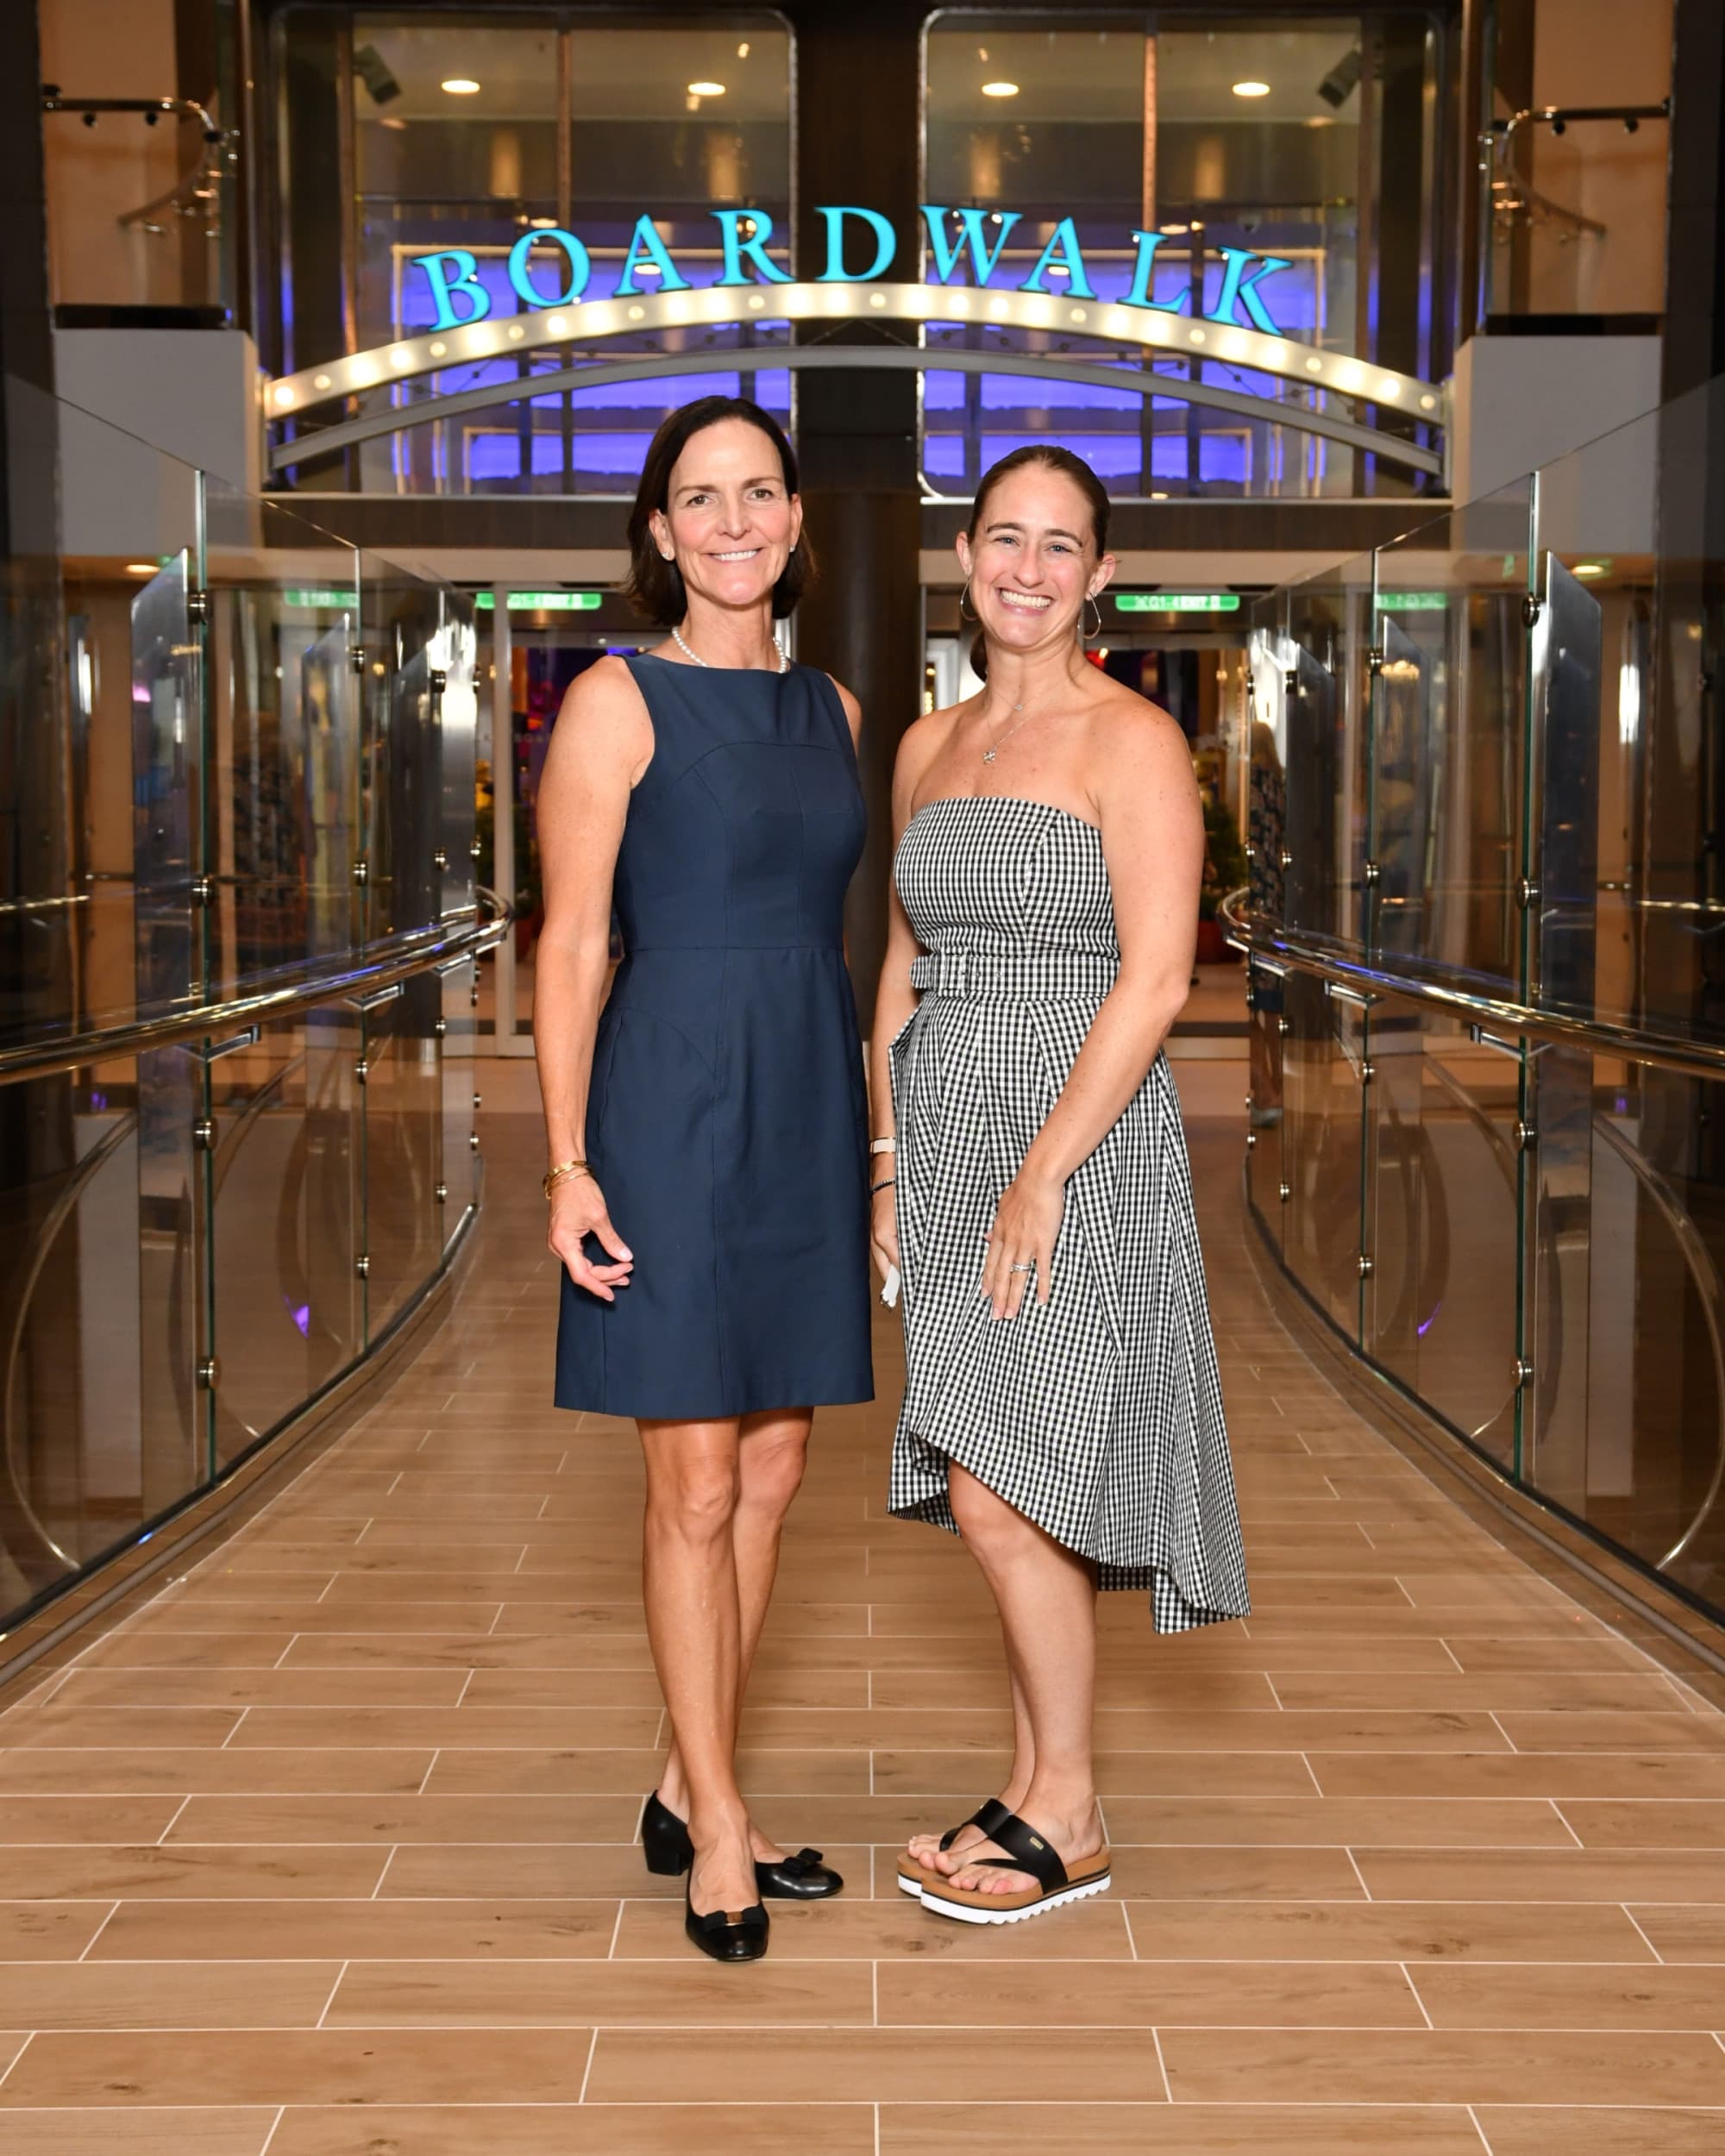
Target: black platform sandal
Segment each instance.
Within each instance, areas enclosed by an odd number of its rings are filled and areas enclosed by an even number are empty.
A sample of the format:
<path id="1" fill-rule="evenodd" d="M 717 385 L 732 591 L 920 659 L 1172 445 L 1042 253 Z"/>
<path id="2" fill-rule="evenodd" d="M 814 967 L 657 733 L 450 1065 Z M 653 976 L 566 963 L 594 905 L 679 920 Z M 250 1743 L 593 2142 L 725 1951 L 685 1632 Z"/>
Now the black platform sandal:
<path id="1" fill-rule="evenodd" d="M 994 1826 L 1013 1816 L 1006 1804 L 993 1797 L 983 1803 L 969 1818 L 945 1832 L 941 1837 L 938 1846 L 944 1852 L 950 1849 L 959 1834 L 968 1827 L 977 1827 L 987 1839 L 992 1839 Z M 897 1877 L 900 1891 L 919 1897 L 925 1885 L 938 1876 L 902 1857 L 899 1860 Z"/>
<path id="2" fill-rule="evenodd" d="M 739 1912 L 715 1911 L 701 1916 L 693 1912 L 689 1896 L 692 1890 L 692 1871 L 689 1886 L 686 1886 L 686 1936 L 702 1952 L 717 1961 L 730 1963 L 756 1961 L 767 1955 L 771 1922 L 764 1907 L 758 1902 Z"/>
<path id="3" fill-rule="evenodd" d="M 805 1847 L 795 1854 L 771 1863 L 756 1864 L 756 1889 L 763 1899 L 814 1900 L 837 1896 L 844 1885 L 842 1877 L 822 1863 L 820 1851 Z M 641 1822 L 641 1841 L 648 1870 L 657 1876 L 681 1877 L 693 1863 L 693 1849 L 687 1825 L 665 1806 L 656 1791 L 646 1799 Z"/>

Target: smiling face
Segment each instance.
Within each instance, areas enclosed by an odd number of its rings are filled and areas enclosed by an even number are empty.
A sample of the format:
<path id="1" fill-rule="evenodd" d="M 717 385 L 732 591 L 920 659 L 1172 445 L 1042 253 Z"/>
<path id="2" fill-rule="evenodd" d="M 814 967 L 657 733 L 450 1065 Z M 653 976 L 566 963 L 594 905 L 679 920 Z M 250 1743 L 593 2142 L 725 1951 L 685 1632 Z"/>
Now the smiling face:
<path id="1" fill-rule="evenodd" d="M 649 529 L 662 555 L 675 561 L 688 593 L 728 609 L 749 609 L 770 597 L 797 542 L 803 517 L 800 498 L 788 492 L 776 448 L 769 438 L 746 420 L 731 417 L 703 429 L 687 442 L 670 475 L 666 510 L 653 512 Z"/>
<path id="2" fill-rule="evenodd" d="M 961 533 L 957 541 L 958 557 L 969 585 L 970 602 L 988 637 L 1007 649 L 1029 652 L 1076 639 L 1085 601 L 1101 592 L 1114 572 L 1114 556 L 1098 555 L 1089 505 L 1072 478 L 1044 466 L 1029 463 L 1008 473 L 988 489 L 974 538 Z"/>

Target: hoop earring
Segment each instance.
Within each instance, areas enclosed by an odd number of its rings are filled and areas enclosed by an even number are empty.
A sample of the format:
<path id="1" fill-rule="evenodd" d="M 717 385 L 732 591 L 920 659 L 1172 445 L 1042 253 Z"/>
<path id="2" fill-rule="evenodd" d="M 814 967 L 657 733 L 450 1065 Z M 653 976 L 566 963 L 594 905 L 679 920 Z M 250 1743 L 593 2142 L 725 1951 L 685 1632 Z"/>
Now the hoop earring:
<path id="1" fill-rule="evenodd" d="M 1084 640 L 1088 641 L 1101 635 L 1103 624 L 1099 603 L 1094 594 L 1087 594 L 1085 604 L 1095 608 L 1096 617 L 1095 629 L 1082 628 L 1082 632 Z"/>
<path id="2" fill-rule="evenodd" d="M 967 615 L 966 609 L 970 592 L 970 579 L 967 578 L 962 592 L 959 607 L 959 617 L 961 621 L 968 620 L 975 621 L 980 618 L 973 605 Z"/>

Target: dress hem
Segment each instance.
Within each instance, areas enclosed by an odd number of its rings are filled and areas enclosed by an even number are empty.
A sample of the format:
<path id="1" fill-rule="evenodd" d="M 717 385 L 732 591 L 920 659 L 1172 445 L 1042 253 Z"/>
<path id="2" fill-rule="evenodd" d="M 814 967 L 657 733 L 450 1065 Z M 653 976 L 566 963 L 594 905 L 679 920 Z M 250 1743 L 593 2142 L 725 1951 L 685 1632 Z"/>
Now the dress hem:
<path id="1" fill-rule="evenodd" d="M 812 1389 L 788 1399 L 781 1395 L 759 1399 L 745 1398 L 742 1404 L 655 1406 L 603 1404 L 585 1398 L 570 1399 L 554 1393 L 553 1407 L 566 1412 L 594 1413 L 643 1420 L 706 1421 L 768 1412 L 869 1404 L 877 1397 L 872 1387 L 863 1391 Z"/>
<path id="2" fill-rule="evenodd" d="M 1214 1623 L 1244 1620 L 1251 1614 L 1249 1595 L 1237 1609 L 1193 1601 L 1180 1585 L 1170 1566 L 1151 1559 L 1122 1563 L 1076 1546 L 1023 1504 L 1016 1501 L 963 1457 L 962 1451 L 916 1432 L 901 1430 L 895 1435 L 895 1444 L 914 1443 L 939 1456 L 948 1465 L 957 1463 L 1002 1501 L 1047 1533 L 1059 1546 L 1096 1567 L 1098 1592 L 1146 1593 L 1151 1601 L 1153 1627 L 1158 1634 L 1198 1629 Z M 952 1514 L 948 1493 L 944 1489 L 904 1501 L 888 1501 L 888 1516 L 936 1527 L 962 1540 L 963 1536 Z M 1164 1606 L 1176 1608 L 1179 1622 L 1161 1622 Z"/>

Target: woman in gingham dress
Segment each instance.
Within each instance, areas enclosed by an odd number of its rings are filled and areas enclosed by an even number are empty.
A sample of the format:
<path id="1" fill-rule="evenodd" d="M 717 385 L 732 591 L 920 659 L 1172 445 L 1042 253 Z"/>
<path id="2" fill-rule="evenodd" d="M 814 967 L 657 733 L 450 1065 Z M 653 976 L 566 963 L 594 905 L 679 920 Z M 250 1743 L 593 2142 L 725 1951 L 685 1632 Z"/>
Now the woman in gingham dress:
<path id="1" fill-rule="evenodd" d="M 958 552 L 987 651 L 984 690 L 908 730 L 895 769 L 896 886 L 872 1045 L 877 1162 L 873 1232 L 881 1263 L 902 1272 L 907 1376 L 892 1469 L 891 1510 L 961 1533 L 982 1566 L 1000 1614 L 1014 1710 L 1015 1758 L 1006 1789 L 957 1830 L 915 1839 L 900 1862 L 900 1884 L 942 1915 L 994 1924 L 1038 1914 L 1111 1883 L 1091 1761 L 1097 1589 L 1147 1590 L 1157 1631 L 1179 1631 L 1247 1613 L 1245 1572 L 1183 1137 L 1163 1042 L 1189 991 L 1205 839 L 1188 745 L 1175 721 L 1085 661 L 1082 621 L 1111 575 L 1106 493 L 1086 463 L 1061 448 L 1033 447 L 1009 454 L 986 475 Z"/>

